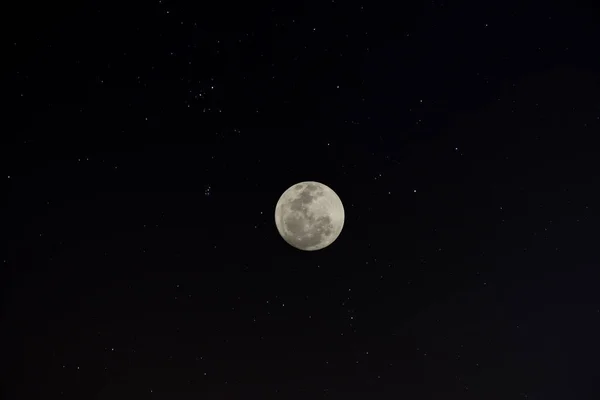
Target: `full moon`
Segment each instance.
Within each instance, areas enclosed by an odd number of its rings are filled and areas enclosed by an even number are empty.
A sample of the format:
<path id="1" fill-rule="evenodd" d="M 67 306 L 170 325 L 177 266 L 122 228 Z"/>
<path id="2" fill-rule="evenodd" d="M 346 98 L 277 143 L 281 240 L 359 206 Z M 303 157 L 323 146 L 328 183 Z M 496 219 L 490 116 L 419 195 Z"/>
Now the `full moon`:
<path id="1" fill-rule="evenodd" d="M 343 227 L 345 218 L 344 208 L 338 195 L 330 188 L 322 183 L 311 181 L 307 181 L 293 185 L 282 194 L 277 203 L 275 211 L 275 221 L 279 233 L 286 242 L 295 248 L 306 251 L 312 251 L 322 249 L 333 243 L 339 236 Z"/>

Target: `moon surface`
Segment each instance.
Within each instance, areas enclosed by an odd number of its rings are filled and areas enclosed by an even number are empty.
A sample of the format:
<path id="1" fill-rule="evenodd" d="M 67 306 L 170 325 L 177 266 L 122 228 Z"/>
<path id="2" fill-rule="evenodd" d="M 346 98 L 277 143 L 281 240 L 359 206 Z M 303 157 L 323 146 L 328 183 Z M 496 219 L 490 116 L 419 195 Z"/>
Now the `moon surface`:
<path id="1" fill-rule="evenodd" d="M 275 210 L 275 221 L 279 233 L 286 242 L 295 248 L 306 251 L 312 251 L 322 249 L 333 243 L 341 233 L 344 224 L 345 214 L 343 205 L 337 194 L 330 188 L 322 183 L 311 181 L 305 181 L 294 185 L 287 189 L 278 200 Z"/>

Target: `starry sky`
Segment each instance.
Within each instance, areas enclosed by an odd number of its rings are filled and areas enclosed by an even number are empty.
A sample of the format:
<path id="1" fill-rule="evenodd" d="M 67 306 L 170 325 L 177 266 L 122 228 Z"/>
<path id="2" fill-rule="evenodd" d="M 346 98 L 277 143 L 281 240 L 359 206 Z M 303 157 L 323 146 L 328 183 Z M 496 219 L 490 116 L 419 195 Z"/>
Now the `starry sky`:
<path id="1" fill-rule="evenodd" d="M 428 399 L 597 399 L 600 395 L 600 309 L 598 239 L 599 209 L 600 53 L 595 50 L 600 32 L 598 12 L 582 3 L 529 4 L 513 1 L 492 5 L 487 2 L 411 1 L 398 4 L 336 0 L 289 2 L 197 2 L 156 0 L 141 2 L 92 1 L 75 3 L 12 4 L 4 97 L 8 96 L 2 150 L 2 274 L 0 279 L 3 393 L 5 399 L 217 399 Z M 288 245 L 278 234 L 273 215 L 278 197 L 292 184 L 308 180 L 323 182 L 340 195 L 346 214 L 344 229 L 334 244 L 320 251 L 302 252 Z"/>

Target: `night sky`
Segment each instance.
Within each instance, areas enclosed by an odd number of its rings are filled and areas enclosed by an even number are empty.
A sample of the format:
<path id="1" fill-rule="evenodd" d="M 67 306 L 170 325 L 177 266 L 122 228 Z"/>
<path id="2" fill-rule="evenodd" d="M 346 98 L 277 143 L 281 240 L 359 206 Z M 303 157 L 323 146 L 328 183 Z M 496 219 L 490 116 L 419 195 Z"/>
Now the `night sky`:
<path id="1" fill-rule="evenodd" d="M 9 68 L 3 91 L 5 97 L 2 164 L 1 370 L 3 399 L 151 400 L 310 399 L 511 400 L 600 398 L 600 260 L 598 253 L 600 214 L 600 13 L 579 3 L 547 4 L 430 1 L 378 3 L 335 0 L 296 2 L 197 2 L 156 0 L 140 2 L 92 1 L 73 3 L 16 4 L 4 14 L 12 21 L 4 57 Z M 280 195 L 293 184 L 313 179 L 336 191 L 345 206 L 346 222 L 339 238 L 324 250 L 305 252 L 288 245 L 275 229 L 274 210 Z"/>

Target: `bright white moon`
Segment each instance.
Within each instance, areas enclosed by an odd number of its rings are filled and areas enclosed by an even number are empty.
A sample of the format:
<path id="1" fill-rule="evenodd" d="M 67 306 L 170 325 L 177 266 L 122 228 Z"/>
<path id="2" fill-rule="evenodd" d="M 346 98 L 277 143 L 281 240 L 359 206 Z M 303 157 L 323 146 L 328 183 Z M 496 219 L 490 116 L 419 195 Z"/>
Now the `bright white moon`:
<path id="1" fill-rule="evenodd" d="M 301 250 L 308 251 L 318 250 L 326 247 L 335 241 L 340 234 L 344 224 L 345 217 L 344 208 L 338 195 L 329 187 L 319 182 L 309 181 L 296 184 L 287 189 L 278 200 L 275 211 L 275 220 L 278 231 L 284 240 L 289 244 Z"/>

